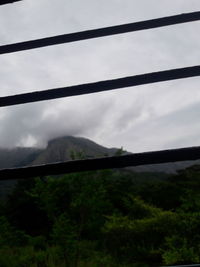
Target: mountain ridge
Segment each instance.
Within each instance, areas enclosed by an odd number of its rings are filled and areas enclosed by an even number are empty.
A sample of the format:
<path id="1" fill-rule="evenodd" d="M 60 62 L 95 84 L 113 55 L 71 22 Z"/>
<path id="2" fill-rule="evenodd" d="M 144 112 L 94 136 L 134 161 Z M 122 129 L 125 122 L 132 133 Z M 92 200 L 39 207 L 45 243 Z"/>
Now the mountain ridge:
<path id="1" fill-rule="evenodd" d="M 79 158 L 89 158 L 111 156 L 116 155 L 119 150 L 125 154 L 130 153 L 126 151 L 121 151 L 121 149 L 113 148 L 108 148 L 100 145 L 86 138 L 81 137 L 67 136 L 63 136 L 50 140 L 45 148 L 18 147 L 12 149 L 0 148 L 0 169 L 21 167 L 39 165 L 65 161 L 71 160 Z M 187 168 L 194 165 L 200 165 L 200 159 L 195 161 L 190 161 L 149 165 L 140 166 L 124 168 L 124 170 L 135 173 L 135 176 L 140 173 L 145 175 L 152 179 L 153 176 L 162 178 L 163 174 L 168 175 L 175 174 L 179 170 Z M 0 197 L 6 197 L 13 189 L 17 181 L 15 180 L 6 181 L 2 180 L 0 183 Z"/>
<path id="2" fill-rule="evenodd" d="M 49 140 L 45 148 L 21 147 L 17 147 L 12 149 L 0 148 L 0 169 L 7 168 L 11 168 L 29 166 L 45 164 L 66 161 L 82 157 L 83 158 L 89 158 L 111 156 L 115 155 L 119 148 L 108 148 L 100 145 L 89 139 L 82 137 L 66 136 L 62 136 Z M 200 160 L 193 161 L 187 161 L 181 162 L 156 164 L 140 166 L 130 167 L 127 169 L 137 172 L 162 172 L 170 174 L 174 174 L 179 170 L 189 167 L 193 165 L 200 165 Z M 123 151 L 124 154 L 130 152 Z"/>
<path id="3" fill-rule="evenodd" d="M 95 142 L 83 137 L 66 136 L 62 136 L 49 140 L 45 148 L 25 147 L 17 147 L 12 149 L 10 148 L 0 148 L 0 169 L 7 168 L 22 167 L 32 165 L 37 165 L 50 163 L 71 160 L 72 158 L 73 152 L 78 155 L 74 155 L 75 157 L 82 153 L 83 156 L 87 158 L 101 157 L 106 156 L 111 156 L 115 154 L 118 149 L 116 148 L 107 148 L 96 143 Z"/>

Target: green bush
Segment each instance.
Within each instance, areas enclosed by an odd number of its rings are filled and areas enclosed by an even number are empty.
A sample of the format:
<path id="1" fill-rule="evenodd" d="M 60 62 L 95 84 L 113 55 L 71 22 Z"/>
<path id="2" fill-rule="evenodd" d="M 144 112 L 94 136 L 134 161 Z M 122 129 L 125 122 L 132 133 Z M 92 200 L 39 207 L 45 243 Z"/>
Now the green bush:
<path id="1" fill-rule="evenodd" d="M 167 245 L 168 249 L 163 253 L 163 259 L 164 263 L 168 265 L 181 264 L 186 264 L 199 263 L 200 261 L 199 246 L 198 249 L 190 245 L 187 240 L 184 237 L 174 236 L 173 237 L 167 238 Z"/>
<path id="2" fill-rule="evenodd" d="M 127 217 L 112 216 L 108 217 L 108 221 L 107 221 L 103 230 L 105 237 L 105 244 L 107 251 L 121 262 L 153 262 L 155 263 L 160 261 L 162 257 L 161 253 L 161 249 L 165 244 L 165 238 L 172 235 L 176 232 L 178 218 L 174 213 L 170 212 L 165 212 L 161 211 L 158 215 L 151 218 L 140 219 L 134 220 Z"/>

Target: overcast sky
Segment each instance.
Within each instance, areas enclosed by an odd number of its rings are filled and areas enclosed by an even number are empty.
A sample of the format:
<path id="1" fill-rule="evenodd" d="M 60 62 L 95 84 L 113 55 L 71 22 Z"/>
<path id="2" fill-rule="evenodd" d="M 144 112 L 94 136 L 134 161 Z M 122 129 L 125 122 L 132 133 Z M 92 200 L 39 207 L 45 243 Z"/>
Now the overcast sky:
<path id="1" fill-rule="evenodd" d="M 29 146 L 45 146 L 48 140 L 55 137 L 66 135 L 83 136 L 91 139 L 102 145 L 110 147 L 120 147 L 133 152 L 200 145 L 200 77 L 135 87 L 102 93 L 48 101 L 5 108 L 1 108 L 0 115 L 0 147 Z M 200 64 L 200 21 L 162 28 L 60 45 L 10 54 L 0 55 L 0 96 L 15 94 L 103 80 L 168 69 L 191 66 Z M 25 0 L 12 4 L 0 6 L 0 45 L 56 35 L 138 21 L 200 10 L 200 0 L 194 0 L 68 0 Z"/>

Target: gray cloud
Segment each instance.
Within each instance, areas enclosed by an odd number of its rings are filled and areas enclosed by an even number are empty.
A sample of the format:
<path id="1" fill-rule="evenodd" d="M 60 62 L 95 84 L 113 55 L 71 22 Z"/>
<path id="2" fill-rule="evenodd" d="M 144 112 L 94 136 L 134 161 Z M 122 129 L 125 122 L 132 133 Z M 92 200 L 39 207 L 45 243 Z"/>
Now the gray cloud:
<path id="1" fill-rule="evenodd" d="M 80 135 L 85 135 L 94 133 L 97 129 L 101 128 L 107 112 L 108 112 L 112 106 L 106 99 L 98 104 L 94 105 L 90 105 L 90 102 L 86 98 L 79 101 L 79 107 L 75 110 L 73 105 L 76 101 L 70 99 L 68 104 L 67 101 L 50 101 L 45 103 L 41 103 L 12 107 L 1 114 L 0 121 L 1 126 L 0 130 L 1 142 L 1 146 L 7 146 L 11 147 L 16 146 L 30 145 L 45 146 L 47 141 L 58 136 L 69 135 L 79 136 Z M 93 100 L 91 96 L 90 98 L 91 102 Z M 91 127 L 87 128 L 89 124 Z"/>
<path id="2" fill-rule="evenodd" d="M 199 142 L 199 129 L 198 125 L 200 93 L 198 88 L 199 78 L 151 85 L 97 94 L 52 101 L 1 109 L 0 118 L 0 146 L 35 145 L 44 146 L 48 139 L 63 135 L 85 136 L 107 146 L 122 146 L 129 151 L 141 151 L 196 144 Z M 1 85 L 0 96 L 82 83 L 108 79 L 171 68 L 195 65 L 199 65 L 200 53 L 199 49 L 200 39 L 197 33 L 199 29 L 199 22 L 122 35 L 58 46 L 45 48 L 24 52 L 0 56 L 0 73 Z M 174 0 L 173 5 L 167 0 L 139 0 L 100 0 L 73 0 L 68 1 L 62 0 L 53 1 L 45 0 L 26 0 L 18 3 L 0 8 L 0 35 L 2 44 L 95 28 L 181 13 L 195 11 L 200 8 L 199 0 L 184 1 L 180 0 Z"/>

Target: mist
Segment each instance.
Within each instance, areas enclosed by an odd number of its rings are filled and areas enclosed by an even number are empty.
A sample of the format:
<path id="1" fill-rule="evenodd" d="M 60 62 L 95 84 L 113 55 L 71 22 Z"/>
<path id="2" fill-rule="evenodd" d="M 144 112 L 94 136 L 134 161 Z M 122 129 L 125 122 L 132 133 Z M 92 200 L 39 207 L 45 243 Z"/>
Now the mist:
<path id="1" fill-rule="evenodd" d="M 45 147 L 48 141 L 56 137 L 70 135 L 87 137 L 105 146 L 112 147 L 122 147 L 129 151 L 136 152 L 194 145 L 198 145 L 200 129 L 198 125 L 200 93 L 198 88 L 199 78 L 189 79 L 143 86 L 90 95 L 80 96 L 3 108 L 0 113 L 0 147 L 32 146 Z M 162 70 L 190 66 L 199 65 L 200 53 L 200 38 L 197 33 L 199 29 L 199 21 L 170 27 L 91 40 L 4 55 L 0 56 L 0 73 L 1 85 L 0 96 L 3 96 L 78 84 L 122 77 Z M 199 0 L 182 1 L 174 0 L 173 5 L 168 1 L 129 0 L 117 1 L 80 0 L 72 1 L 28 0 L 0 7 L 0 26 L 1 44 L 6 44 L 61 34 L 160 17 L 200 10 Z"/>

